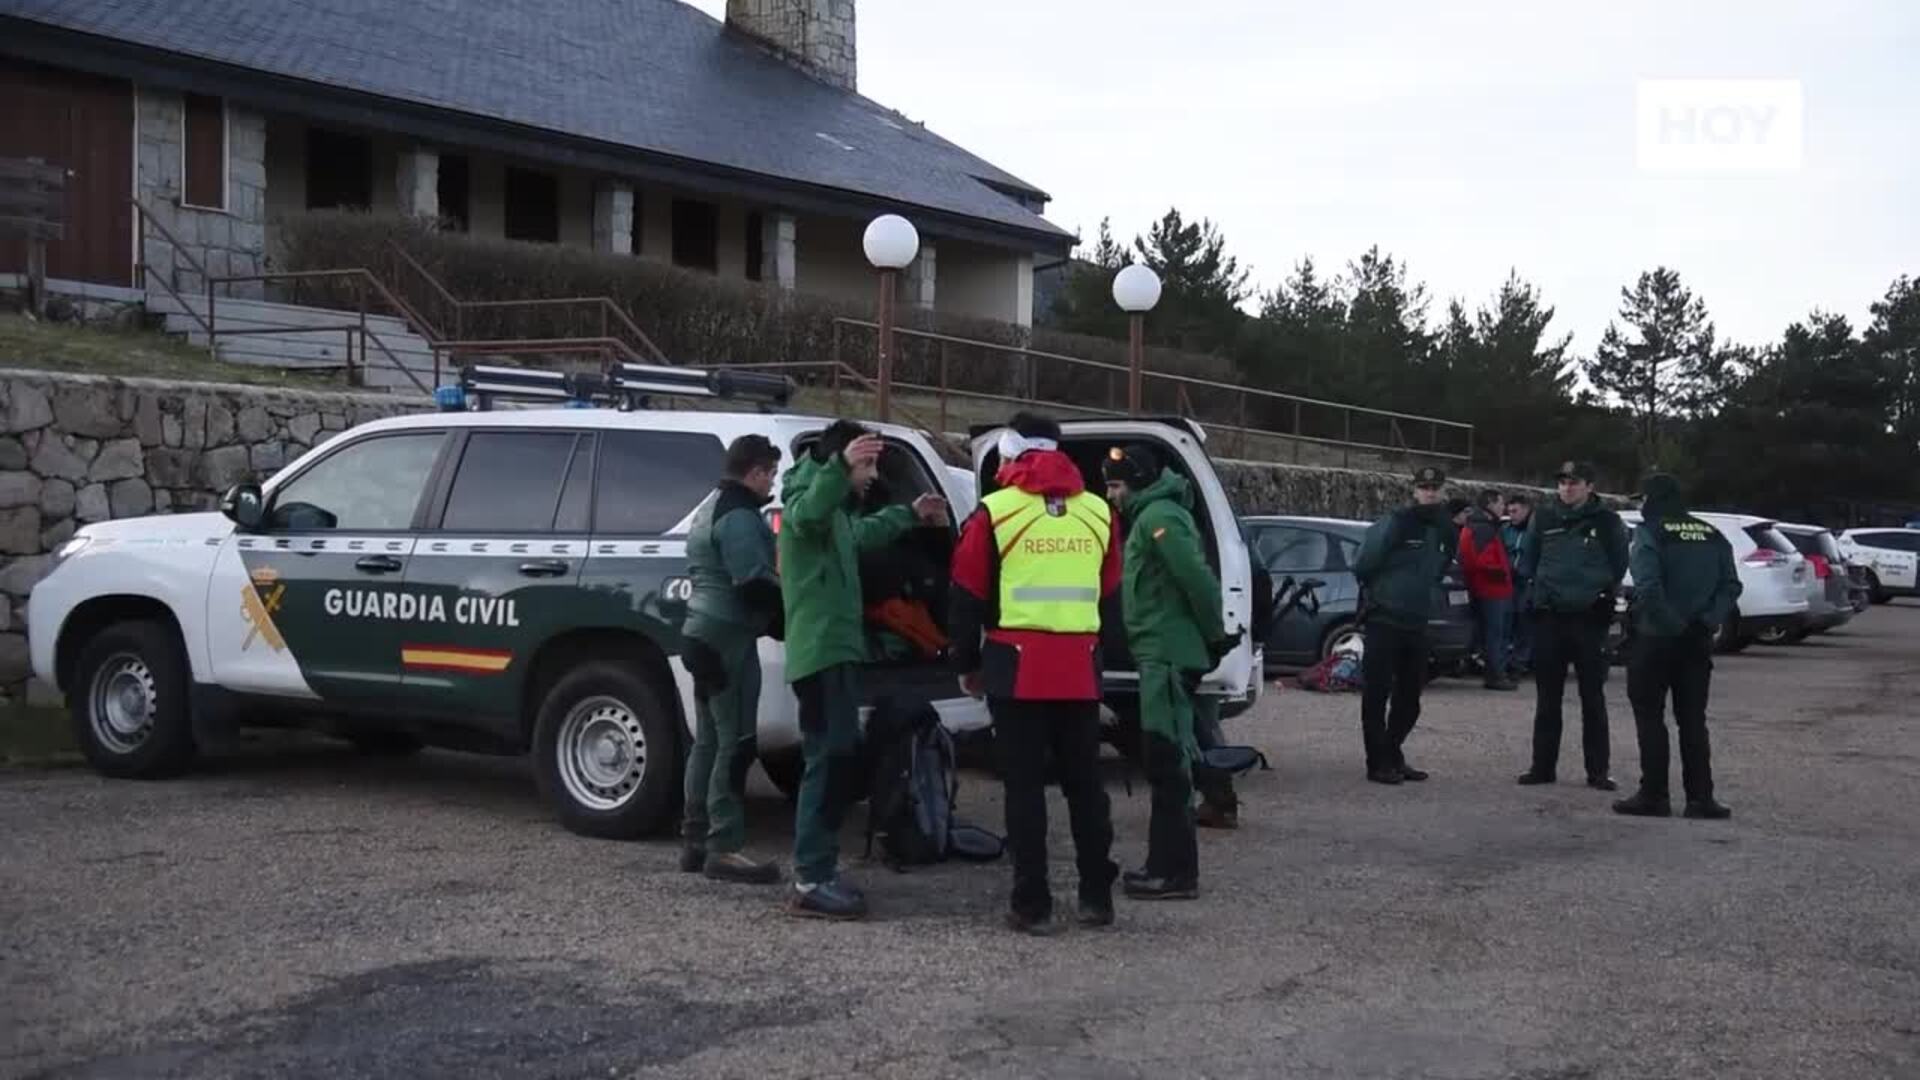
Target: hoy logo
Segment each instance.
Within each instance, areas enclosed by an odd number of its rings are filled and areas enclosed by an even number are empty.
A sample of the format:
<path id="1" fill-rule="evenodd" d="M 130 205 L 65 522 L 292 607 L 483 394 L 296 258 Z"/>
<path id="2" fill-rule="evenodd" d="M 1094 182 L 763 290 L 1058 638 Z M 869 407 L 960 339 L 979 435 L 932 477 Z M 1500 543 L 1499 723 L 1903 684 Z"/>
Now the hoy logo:
<path id="1" fill-rule="evenodd" d="M 1696 80 L 1642 80 L 1637 87 L 1637 163 L 1642 170 L 1677 172 L 1722 171 L 1791 171 L 1801 168 L 1804 148 L 1804 100 L 1800 80 Z"/>

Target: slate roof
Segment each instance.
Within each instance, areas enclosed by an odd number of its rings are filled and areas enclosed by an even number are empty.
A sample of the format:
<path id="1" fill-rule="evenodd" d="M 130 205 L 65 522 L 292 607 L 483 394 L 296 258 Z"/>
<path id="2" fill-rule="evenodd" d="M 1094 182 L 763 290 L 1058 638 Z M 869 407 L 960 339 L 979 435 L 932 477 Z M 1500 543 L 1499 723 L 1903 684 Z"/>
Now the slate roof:
<path id="1" fill-rule="evenodd" d="M 704 12 L 674 0 L 17 0 L 0 0 L 0 15 L 293 78 L 790 181 L 867 195 L 976 219 L 1065 245 L 1071 236 L 990 184 L 1045 200 L 1040 190 L 864 97 L 814 79 Z"/>

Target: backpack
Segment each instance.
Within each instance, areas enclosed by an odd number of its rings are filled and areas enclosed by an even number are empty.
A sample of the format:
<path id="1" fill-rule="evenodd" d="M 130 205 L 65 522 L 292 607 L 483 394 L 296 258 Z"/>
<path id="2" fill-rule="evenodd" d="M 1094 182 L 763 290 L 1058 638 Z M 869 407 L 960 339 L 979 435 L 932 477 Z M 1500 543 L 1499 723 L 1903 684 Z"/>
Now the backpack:
<path id="1" fill-rule="evenodd" d="M 936 863 L 953 857 L 986 862 L 999 857 L 1004 846 L 1000 838 L 975 826 L 959 823 L 953 814 L 959 788 L 955 744 L 930 704 L 902 710 L 884 702 L 874 709 L 867 726 L 866 737 L 871 766 L 866 854 L 871 858 L 877 838 L 883 859 L 892 869 Z"/>
<path id="2" fill-rule="evenodd" d="M 1360 659 L 1350 653 L 1340 653 L 1326 658 L 1296 676 L 1298 686 L 1312 691 L 1332 693 L 1362 689 L 1363 682 Z"/>

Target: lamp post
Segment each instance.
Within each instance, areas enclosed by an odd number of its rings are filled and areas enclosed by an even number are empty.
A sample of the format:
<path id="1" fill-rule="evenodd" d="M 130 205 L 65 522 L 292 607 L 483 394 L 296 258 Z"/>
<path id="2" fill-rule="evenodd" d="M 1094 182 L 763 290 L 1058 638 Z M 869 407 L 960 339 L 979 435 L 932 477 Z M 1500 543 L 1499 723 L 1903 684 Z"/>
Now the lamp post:
<path id="1" fill-rule="evenodd" d="M 906 219 L 898 215 L 886 214 L 875 218 L 866 228 L 863 239 L 864 254 L 878 272 L 880 283 L 878 319 L 877 374 L 877 411 L 880 422 L 889 421 L 894 345 L 894 305 L 899 272 L 910 264 L 918 253 L 919 239 L 916 228 Z"/>
<path id="2" fill-rule="evenodd" d="M 1129 375 L 1128 394 L 1130 415 L 1138 415 L 1142 412 L 1144 353 L 1144 317 L 1158 302 L 1162 290 L 1161 281 L 1152 269 L 1136 262 L 1124 268 L 1116 275 L 1112 287 L 1112 294 L 1116 304 L 1129 315 Z"/>

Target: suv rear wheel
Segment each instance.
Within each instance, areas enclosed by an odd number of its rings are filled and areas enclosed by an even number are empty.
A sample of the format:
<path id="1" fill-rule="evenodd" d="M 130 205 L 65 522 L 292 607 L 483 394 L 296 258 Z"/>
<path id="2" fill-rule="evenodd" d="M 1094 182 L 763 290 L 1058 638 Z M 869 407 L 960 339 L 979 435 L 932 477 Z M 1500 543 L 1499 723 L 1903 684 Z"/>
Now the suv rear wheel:
<path id="1" fill-rule="evenodd" d="M 591 837 L 629 839 L 659 831 L 671 825 L 675 799 L 683 783 L 673 719 L 659 692 L 641 671 L 619 661 L 600 659 L 579 664 L 557 679 L 541 698 L 534 730 L 535 776 L 543 795 L 553 802 L 562 823 L 571 831 Z"/>
<path id="2" fill-rule="evenodd" d="M 1891 595 L 1882 585 L 1880 580 L 1875 572 L 1869 568 L 1866 577 L 1870 601 L 1874 605 L 1883 605 L 1889 603 L 1891 599 Z"/>
<path id="3" fill-rule="evenodd" d="M 188 692 L 189 675 L 183 651 L 172 627 L 151 619 L 111 624 L 86 643 L 76 663 L 69 696 L 71 721 L 76 740 L 89 763 L 104 775 L 126 778 L 155 778 L 178 774 L 190 764 L 195 753 Z"/>

